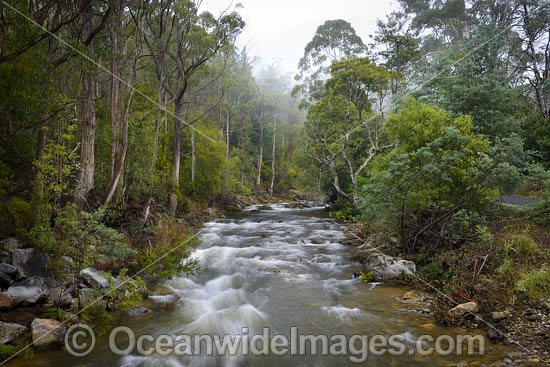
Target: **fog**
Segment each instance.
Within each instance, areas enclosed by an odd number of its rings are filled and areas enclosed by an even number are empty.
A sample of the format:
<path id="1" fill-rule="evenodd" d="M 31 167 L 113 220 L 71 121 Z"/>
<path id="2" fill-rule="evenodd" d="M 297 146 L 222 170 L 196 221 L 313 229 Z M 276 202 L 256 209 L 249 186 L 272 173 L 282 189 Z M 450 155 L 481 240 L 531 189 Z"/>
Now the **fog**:
<path id="1" fill-rule="evenodd" d="M 343 19 L 350 22 L 365 43 L 369 44 L 369 36 L 376 31 L 376 19 L 383 19 L 392 11 L 398 9 L 397 1 L 384 0 L 375 2 L 362 0 L 346 0 L 340 1 L 322 0 L 204 0 L 203 8 L 215 14 L 227 9 L 231 11 L 236 10 L 242 15 L 247 25 L 238 42 L 239 47 L 245 46 L 250 49 L 251 55 L 260 57 L 263 64 L 274 64 L 281 70 L 293 73 L 297 71 L 297 65 L 306 45 L 312 38 L 318 26 L 331 19 Z"/>

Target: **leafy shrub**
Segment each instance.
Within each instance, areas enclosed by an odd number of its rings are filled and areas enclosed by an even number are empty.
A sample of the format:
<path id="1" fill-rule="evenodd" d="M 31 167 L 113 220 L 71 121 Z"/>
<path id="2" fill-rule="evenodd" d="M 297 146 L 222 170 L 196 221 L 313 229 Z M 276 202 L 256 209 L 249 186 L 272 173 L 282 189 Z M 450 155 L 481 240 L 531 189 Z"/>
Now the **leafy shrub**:
<path id="1" fill-rule="evenodd" d="M 15 346 L 3 344 L 0 344 L 0 360 L 4 360 L 10 357 L 18 352 L 18 350 Z"/>
<path id="2" fill-rule="evenodd" d="M 196 243 L 196 238 L 188 234 L 182 234 L 173 224 L 171 220 L 160 222 L 156 230 L 162 237 L 155 246 L 148 249 L 140 255 L 138 261 L 140 269 L 144 269 L 142 275 L 149 278 L 154 281 L 162 279 L 169 279 L 175 276 L 179 276 L 183 274 L 190 275 L 198 269 L 197 261 L 189 258 L 192 249 Z"/>
<path id="3" fill-rule="evenodd" d="M 145 284 L 139 276 L 132 279 L 127 275 L 127 269 L 124 269 L 119 273 L 116 284 L 112 276 L 109 276 L 109 281 L 110 285 L 106 292 L 105 301 L 107 301 L 107 306 L 109 310 L 116 310 L 123 311 L 140 306 L 139 305 L 143 299 L 142 295 L 146 290 Z"/>
<path id="4" fill-rule="evenodd" d="M 401 242 L 407 251 L 412 251 L 417 243 L 441 243 L 442 235 L 453 242 L 462 235 L 453 236 L 453 226 L 459 229 L 473 225 L 472 220 L 477 220 L 476 213 L 480 213 L 489 206 L 494 192 L 487 180 L 487 172 L 494 163 L 486 153 L 490 143 L 481 135 L 473 132 L 471 119 L 466 116 L 455 117 L 446 111 L 423 104 L 410 99 L 399 112 L 388 117 L 386 129 L 393 140 L 399 141 L 399 145 L 385 156 L 379 159 L 375 169 L 370 171 L 371 178 L 362 190 L 365 194 L 358 204 L 366 219 L 381 221 L 401 236 Z"/>
<path id="5" fill-rule="evenodd" d="M 52 307 L 47 309 L 43 312 L 43 317 L 49 319 L 54 319 L 59 320 L 61 321 L 65 319 L 67 315 L 67 312 L 60 308 L 56 307 Z"/>
<path id="6" fill-rule="evenodd" d="M 54 259 L 59 259 L 63 256 L 69 256 L 73 261 L 66 264 L 70 269 L 71 274 L 67 274 L 65 267 L 57 269 L 61 276 L 73 275 L 75 281 L 78 282 L 80 278 L 80 270 L 93 265 L 99 257 L 106 256 L 114 258 L 121 263 L 133 263 L 137 252 L 128 246 L 123 234 L 101 223 L 105 212 L 100 208 L 96 212 L 90 213 L 83 211 L 79 213 L 76 206 L 68 205 L 60 210 L 53 228 L 46 224 L 37 225 L 30 232 L 30 237 L 34 239 L 35 247 L 53 255 Z"/>
<path id="7" fill-rule="evenodd" d="M 0 204 L 0 231 L 6 234 L 11 234 L 18 231 L 24 231 L 30 229 L 34 222 L 32 204 L 19 197 L 14 197 L 6 201 L 2 201 Z"/>
<path id="8" fill-rule="evenodd" d="M 330 217 L 335 218 L 341 220 L 349 220 L 353 219 L 354 213 L 352 208 L 346 208 L 341 210 L 333 211 L 329 213 Z"/>
<path id="9" fill-rule="evenodd" d="M 489 179 L 490 182 L 493 186 L 498 187 L 501 193 L 508 194 L 513 193 L 516 189 L 520 187 L 522 180 L 518 169 L 506 162 L 496 165 L 491 171 Z"/>
<path id="10" fill-rule="evenodd" d="M 550 190 L 550 170 L 546 170 L 542 165 L 538 164 L 533 164 L 528 167 L 527 173 L 522 191 L 526 194 L 536 194 L 540 195 L 546 190 Z"/>

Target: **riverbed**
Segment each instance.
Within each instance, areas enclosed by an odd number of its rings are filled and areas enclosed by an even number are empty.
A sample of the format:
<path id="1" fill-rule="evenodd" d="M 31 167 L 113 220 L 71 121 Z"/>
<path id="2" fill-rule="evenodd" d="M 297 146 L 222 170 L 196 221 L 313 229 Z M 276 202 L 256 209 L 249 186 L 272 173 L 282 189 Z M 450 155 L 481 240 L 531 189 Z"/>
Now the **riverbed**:
<path id="1" fill-rule="evenodd" d="M 406 312 L 399 298 L 409 290 L 385 286 L 378 283 L 366 283 L 352 277 L 361 268 L 352 259 L 355 247 L 343 244 L 345 235 L 339 226 L 323 214 L 321 207 L 293 210 L 279 203 L 271 210 L 259 210 L 257 206 L 249 207 L 243 212 L 207 223 L 200 234 L 198 244 L 192 255 L 200 264 L 200 271 L 191 278 L 183 277 L 162 283 L 146 303 L 154 311 L 151 315 L 122 321 L 118 324 L 129 327 L 137 335 L 225 335 L 236 336 L 261 334 L 267 327 L 271 337 L 276 334 L 290 338 L 293 326 L 298 334 L 332 337 L 339 334 L 349 340 L 355 335 L 391 337 L 396 335 L 406 349 L 402 355 L 368 353 L 367 360 L 360 364 L 353 363 L 348 350 L 346 355 L 321 355 L 321 349 L 314 356 L 310 347 L 302 355 L 257 355 L 238 353 L 234 355 L 159 355 L 141 356 L 136 350 L 126 356 L 117 356 L 109 350 L 107 335 L 100 336 L 93 352 L 86 357 L 76 358 L 64 351 L 42 353 L 32 360 L 32 366 L 81 367 L 110 366 L 168 367 L 195 366 L 346 366 L 357 365 L 377 367 L 388 366 L 443 366 L 480 361 L 488 364 L 502 359 L 506 349 L 485 339 L 485 355 L 420 355 L 415 350 L 420 335 L 430 335 L 435 339 L 441 335 L 448 335 L 452 338 L 464 334 L 485 336 L 484 331 L 437 326 L 431 316 L 416 312 Z M 21 360 L 11 364 L 15 366 L 28 365 L 28 361 Z"/>

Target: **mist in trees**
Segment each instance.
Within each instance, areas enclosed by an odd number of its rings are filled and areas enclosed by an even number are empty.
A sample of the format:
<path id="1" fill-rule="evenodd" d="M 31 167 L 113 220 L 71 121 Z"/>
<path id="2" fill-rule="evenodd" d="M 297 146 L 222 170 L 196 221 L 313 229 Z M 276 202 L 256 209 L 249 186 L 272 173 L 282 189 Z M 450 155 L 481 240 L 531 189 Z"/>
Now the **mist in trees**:
<path id="1" fill-rule="evenodd" d="M 0 192 L 3 198 L 2 230 L 7 234 L 44 223 L 54 224 L 59 212 L 66 206 L 74 203 L 82 210 L 92 212 L 101 207 L 114 209 L 121 214 L 131 209 L 137 223 L 147 224 L 153 211 L 176 216 L 192 210 L 190 203 L 233 203 L 238 197 L 256 193 L 271 196 L 287 193 L 293 186 L 292 160 L 304 114 L 297 108 L 298 102 L 290 95 L 292 77 L 272 66 L 262 69 L 247 49 L 236 47 L 237 38 L 245 24 L 237 12 L 212 14 L 203 10 L 200 1 L 185 0 L 131 1 L 77 1 L 70 4 L 33 2 L 30 8 L 23 2 L 1 6 L 0 69 L 3 77 L 0 113 L 2 117 L 0 155 L 2 178 Z"/>

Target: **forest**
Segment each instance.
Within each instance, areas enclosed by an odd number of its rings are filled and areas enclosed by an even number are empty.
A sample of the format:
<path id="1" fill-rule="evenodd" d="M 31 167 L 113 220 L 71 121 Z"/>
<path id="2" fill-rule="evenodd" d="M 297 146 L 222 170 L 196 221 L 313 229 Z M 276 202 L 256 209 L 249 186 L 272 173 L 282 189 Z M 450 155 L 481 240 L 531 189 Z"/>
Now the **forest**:
<path id="1" fill-rule="evenodd" d="M 101 0 L 51 1 L 1 0 L 0 9 L 0 239 L 15 238 L 26 246 L 49 255 L 49 268 L 76 286 L 83 280 L 83 269 L 93 267 L 124 280 L 139 273 L 133 294 L 115 292 L 110 303 L 89 310 L 85 317 L 105 322 L 111 310 L 138 306 L 145 282 L 196 272 L 199 265 L 188 257 L 194 246 L 193 234 L 208 217 L 236 211 L 250 204 L 314 200 L 329 203 L 329 216 L 340 223 L 354 223 L 360 236 L 381 245 L 388 253 L 415 261 L 422 276 L 451 294 L 467 295 L 492 309 L 507 305 L 512 294 L 532 305 L 550 296 L 550 3 L 540 0 L 398 0 L 399 10 L 378 21 L 373 35 L 359 35 L 350 22 L 339 18 L 321 23 L 306 46 L 295 75 L 263 62 L 237 41 L 247 25 L 236 6 L 218 14 L 207 12 L 201 0 Z M 447 321 L 448 300 L 438 299 L 439 318 Z M 12 256 L 7 241 L 3 241 L 0 257 Z M 0 349 L 3 358 L 14 351 Z M 399 282 L 415 283 L 406 277 Z"/>

